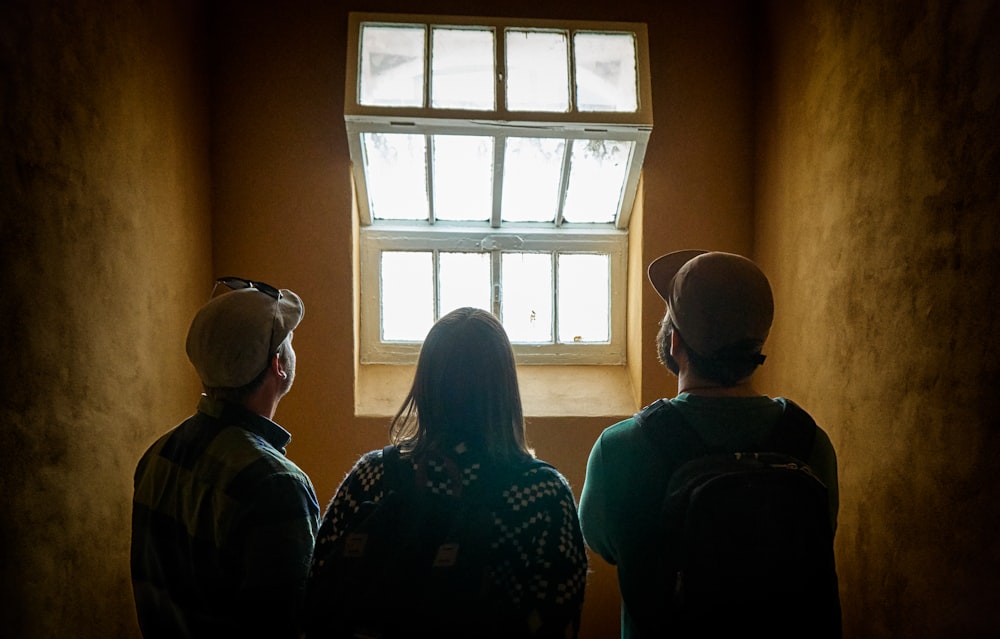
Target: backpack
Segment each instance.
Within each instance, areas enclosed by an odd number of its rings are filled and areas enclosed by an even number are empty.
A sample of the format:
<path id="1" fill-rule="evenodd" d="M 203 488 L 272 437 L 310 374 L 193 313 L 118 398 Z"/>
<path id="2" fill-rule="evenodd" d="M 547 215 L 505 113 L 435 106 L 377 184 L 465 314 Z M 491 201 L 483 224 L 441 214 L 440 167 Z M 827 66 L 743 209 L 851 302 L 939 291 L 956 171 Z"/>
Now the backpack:
<path id="1" fill-rule="evenodd" d="M 817 427 L 810 416 L 790 400 L 779 398 L 784 410 L 768 441 L 756 452 L 721 450 L 708 447 L 669 401 L 659 400 L 635 416 L 641 427 L 662 451 L 672 469 L 660 517 L 665 552 L 661 587 L 668 595 L 664 618 L 669 637 L 741 635 L 754 628 L 766 636 L 841 637 L 841 613 L 833 545 L 834 532 L 830 521 L 827 489 L 803 460 L 808 459 Z"/>
<path id="2" fill-rule="evenodd" d="M 411 460 L 402 458 L 394 445 L 383 448 L 383 498 L 378 502 L 364 502 L 355 524 L 332 545 L 323 560 L 323 570 L 312 580 L 306 594 L 305 637 L 385 639 L 416 636 L 451 637 L 500 637 L 524 634 L 520 626 L 528 622 L 505 605 L 506 596 L 496 592 L 489 559 L 496 532 L 493 512 L 503 508 L 503 490 L 530 468 L 550 465 L 535 458 L 507 469 L 479 476 L 470 486 L 463 488 L 461 474 L 452 460 L 442 457 L 434 459 L 448 471 L 453 494 L 437 493 L 427 488 L 426 472 L 415 472 Z"/>

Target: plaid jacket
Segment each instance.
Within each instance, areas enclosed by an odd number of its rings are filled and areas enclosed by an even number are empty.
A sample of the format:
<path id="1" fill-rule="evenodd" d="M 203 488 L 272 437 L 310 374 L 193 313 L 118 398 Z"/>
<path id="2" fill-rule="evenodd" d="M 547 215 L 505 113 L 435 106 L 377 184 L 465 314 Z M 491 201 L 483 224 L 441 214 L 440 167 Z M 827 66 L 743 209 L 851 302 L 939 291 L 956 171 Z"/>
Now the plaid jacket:
<path id="1" fill-rule="evenodd" d="M 197 413 L 156 441 L 141 458 L 135 471 L 132 528 L 131 569 L 138 618 L 145 637 L 243 636 L 296 637 L 299 608 L 319 520 L 318 502 L 310 479 L 283 454 L 291 436 L 276 423 L 239 407 L 202 397 Z"/>

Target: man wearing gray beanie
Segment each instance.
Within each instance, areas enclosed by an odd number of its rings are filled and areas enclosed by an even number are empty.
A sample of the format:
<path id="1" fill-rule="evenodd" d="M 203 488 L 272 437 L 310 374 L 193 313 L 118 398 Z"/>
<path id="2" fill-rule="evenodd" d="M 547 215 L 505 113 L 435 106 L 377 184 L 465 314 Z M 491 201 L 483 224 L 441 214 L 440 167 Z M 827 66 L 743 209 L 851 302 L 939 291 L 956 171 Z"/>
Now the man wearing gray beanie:
<path id="1" fill-rule="evenodd" d="M 740 636 L 753 627 L 763 636 L 837 638 L 841 632 L 840 605 L 833 547 L 838 507 L 836 454 L 827 434 L 793 401 L 761 395 L 753 386 L 753 373 L 765 360 L 762 350 L 773 320 L 774 302 L 767 277 L 750 259 L 730 253 L 689 250 L 668 253 L 649 264 L 648 279 L 667 306 L 656 341 L 659 361 L 678 378 L 678 396 L 657 400 L 632 417 L 606 428 L 592 447 L 578 509 L 585 543 L 617 569 L 622 601 L 621 638 Z"/>
<path id="2" fill-rule="evenodd" d="M 297 637 L 299 611 L 319 520 L 318 500 L 309 477 L 284 455 L 291 434 L 272 420 L 279 401 L 293 386 L 296 360 L 291 338 L 304 313 L 303 301 L 293 291 L 239 278 L 222 278 L 215 284 L 227 292 L 212 298 L 195 315 L 187 336 L 186 352 L 202 382 L 203 392 L 196 413 L 157 440 L 142 457 L 135 472 L 131 557 L 132 582 L 139 623 L 144 637 Z"/>

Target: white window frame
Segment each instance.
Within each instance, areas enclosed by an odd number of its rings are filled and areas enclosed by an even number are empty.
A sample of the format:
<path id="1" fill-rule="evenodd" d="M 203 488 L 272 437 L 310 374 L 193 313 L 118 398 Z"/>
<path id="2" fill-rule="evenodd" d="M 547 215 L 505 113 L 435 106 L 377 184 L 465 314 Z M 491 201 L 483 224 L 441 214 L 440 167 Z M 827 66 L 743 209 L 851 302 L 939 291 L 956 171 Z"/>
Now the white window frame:
<path id="1" fill-rule="evenodd" d="M 365 364 L 403 364 L 415 362 L 421 344 L 417 342 L 389 342 L 381 340 L 380 253 L 386 250 L 460 251 L 490 251 L 493 265 L 493 312 L 499 315 L 498 264 L 501 251 L 599 253 L 609 255 L 610 309 L 610 341 L 606 343 L 581 343 L 513 344 L 518 364 L 578 364 L 617 365 L 625 363 L 627 228 L 638 185 L 641 167 L 652 126 L 652 112 L 646 28 L 640 23 L 577 22 L 496 18 L 352 13 L 349 17 L 348 58 L 344 116 L 349 141 L 359 223 L 360 285 L 360 363 Z M 508 136 L 557 137 L 570 142 L 576 138 L 632 141 L 631 170 L 626 178 L 614 224 L 571 224 L 501 223 L 498 216 L 500 189 L 494 179 L 494 216 L 491 223 L 416 222 L 373 220 L 365 184 L 361 137 L 366 132 L 489 135 L 496 138 L 497 157 L 502 155 L 503 139 Z M 358 95 L 360 30 L 364 23 L 398 24 L 407 22 L 431 27 L 461 25 L 495 28 L 498 51 L 497 109 L 489 112 L 415 107 L 378 107 L 361 105 Z M 503 100 L 502 33 L 505 27 L 564 30 L 571 38 L 574 31 L 629 32 L 636 37 L 638 109 L 634 112 L 507 112 Z M 553 333 L 557 332 L 557 318 L 553 318 Z M 553 268 L 553 290 L 558 279 Z"/>

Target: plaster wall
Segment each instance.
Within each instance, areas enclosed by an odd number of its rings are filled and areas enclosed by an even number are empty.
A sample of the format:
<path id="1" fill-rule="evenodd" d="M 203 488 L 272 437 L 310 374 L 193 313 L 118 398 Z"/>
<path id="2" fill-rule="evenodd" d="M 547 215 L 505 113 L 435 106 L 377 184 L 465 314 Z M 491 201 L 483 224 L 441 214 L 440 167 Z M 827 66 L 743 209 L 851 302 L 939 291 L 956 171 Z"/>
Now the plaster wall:
<path id="1" fill-rule="evenodd" d="M 904 3 L 840 2 L 770 3 L 761 37 L 756 167 L 756 254 L 775 286 L 777 315 L 760 381 L 771 394 L 787 394 L 809 408 L 830 434 L 839 454 L 841 509 L 837 546 L 847 637 L 989 637 L 1000 631 L 998 570 L 1000 566 L 1000 484 L 995 471 L 1000 432 L 997 320 L 1000 214 L 1000 5 L 996 2 L 928 2 Z"/>
<path id="2" fill-rule="evenodd" d="M 138 635 L 128 573 L 131 477 L 139 455 L 155 436 L 187 415 L 195 405 L 199 387 L 182 350 L 190 316 L 209 294 L 211 262 L 207 100 L 198 5 L 191 2 L 56 2 L 11 0 L 0 4 L 0 268 L 2 279 L 0 399 L 0 581 L 0 635 L 7 637 L 125 637 Z"/>

